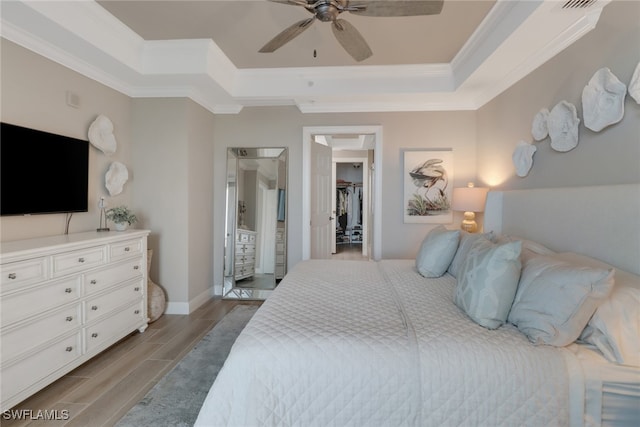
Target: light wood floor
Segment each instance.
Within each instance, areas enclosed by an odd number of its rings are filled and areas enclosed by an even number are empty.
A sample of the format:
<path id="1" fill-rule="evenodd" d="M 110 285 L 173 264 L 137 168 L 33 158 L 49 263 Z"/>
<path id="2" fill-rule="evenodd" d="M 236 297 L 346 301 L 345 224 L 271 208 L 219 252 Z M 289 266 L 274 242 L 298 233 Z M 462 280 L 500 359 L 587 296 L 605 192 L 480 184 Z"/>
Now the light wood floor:
<path id="1" fill-rule="evenodd" d="M 362 255 L 362 244 L 341 244 L 336 246 L 337 253 L 331 255 L 331 259 L 348 260 L 353 260 L 366 261 L 370 259 Z"/>
<path id="2" fill-rule="evenodd" d="M 14 407 L 13 410 L 32 410 L 34 415 L 39 411 L 57 410 L 58 416 L 68 411 L 69 419 L 56 421 L 31 420 L 0 420 L 1 426 L 78 426 L 87 427 L 112 426 L 121 418 L 167 373 L 184 357 L 209 330 L 237 305 L 242 304 L 260 305 L 261 301 L 232 301 L 213 299 L 189 315 L 165 315 L 150 325 L 144 333 L 135 332 L 41 391 Z"/>

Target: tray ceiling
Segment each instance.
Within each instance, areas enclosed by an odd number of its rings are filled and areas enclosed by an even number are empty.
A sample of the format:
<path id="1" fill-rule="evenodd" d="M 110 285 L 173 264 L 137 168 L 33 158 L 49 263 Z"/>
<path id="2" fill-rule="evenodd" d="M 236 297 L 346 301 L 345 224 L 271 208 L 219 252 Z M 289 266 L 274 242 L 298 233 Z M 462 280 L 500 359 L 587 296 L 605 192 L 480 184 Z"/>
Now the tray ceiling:
<path id="1" fill-rule="evenodd" d="M 477 109 L 594 28 L 603 7 L 611 0 L 592 0 L 575 5 L 555 0 L 445 1 L 440 15 L 410 17 L 369 17 L 346 13 L 340 15 L 360 31 L 371 47 L 373 55 L 359 64 L 344 52 L 331 33 L 330 24 L 318 21 L 308 30 L 273 53 L 258 53 L 261 46 L 290 24 L 310 16 L 303 8 L 266 1 L 47 1 L 2 1 L 1 36 L 133 97 L 189 97 L 214 113 L 237 113 L 247 106 L 278 105 L 295 105 L 303 112 L 466 110 Z"/>

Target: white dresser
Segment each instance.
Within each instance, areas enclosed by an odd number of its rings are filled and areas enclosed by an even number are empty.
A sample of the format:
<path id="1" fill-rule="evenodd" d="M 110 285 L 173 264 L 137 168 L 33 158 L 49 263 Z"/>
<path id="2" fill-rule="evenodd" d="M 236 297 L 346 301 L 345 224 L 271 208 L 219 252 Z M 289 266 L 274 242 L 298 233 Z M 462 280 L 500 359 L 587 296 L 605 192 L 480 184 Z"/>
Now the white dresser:
<path id="1" fill-rule="evenodd" d="M 255 272 L 256 239 L 257 232 L 243 229 L 236 229 L 236 237 L 235 270 L 235 280 L 239 280 L 254 276 Z"/>
<path id="2" fill-rule="evenodd" d="M 147 230 L 131 230 L 123 232 L 90 232 L 0 243 L 0 279 L 1 337 L 0 356 L 1 395 L 0 410 L 6 410 L 48 385 L 137 329 L 142 333 L 148 325 L 146 296 L 147 270 Z"/>

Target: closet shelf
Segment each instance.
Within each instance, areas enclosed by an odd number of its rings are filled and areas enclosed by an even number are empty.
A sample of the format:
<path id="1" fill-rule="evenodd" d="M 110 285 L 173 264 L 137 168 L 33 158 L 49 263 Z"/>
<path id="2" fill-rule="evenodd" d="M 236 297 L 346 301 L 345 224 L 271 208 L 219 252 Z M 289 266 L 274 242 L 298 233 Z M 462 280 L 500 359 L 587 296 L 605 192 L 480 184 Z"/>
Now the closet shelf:
<path id="1" fill-rule="evenodd" d="M 339 188 L 358 187 L 362 187 L 363 184 L 361 183 L 343 182 L 337 182 L 336 184 L 336 188 L 341 189 Z"/>

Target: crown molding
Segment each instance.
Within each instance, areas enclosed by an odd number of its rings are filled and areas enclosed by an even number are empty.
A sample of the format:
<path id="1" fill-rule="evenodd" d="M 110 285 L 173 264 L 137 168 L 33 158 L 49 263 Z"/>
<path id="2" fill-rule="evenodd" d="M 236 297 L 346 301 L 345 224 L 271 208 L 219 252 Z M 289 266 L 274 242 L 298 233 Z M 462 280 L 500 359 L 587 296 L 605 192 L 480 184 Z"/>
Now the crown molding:
<path id="1" fill-rule="evenodd" d="M 238 69 L 211 39 L 189 40 L 145 41 L 95 2 L 81 0 L 61 2 L 32 1 L 3 1 L 0 31 L 2 37 L 131 97 L 187 97 L 215 114 L 237 114 L 246 106 L 271 106 L 294 105 L 303 113 L 336 112 L 426 111 L 471 110 L 479 108 L 594 28 L 604 7 L 611 0 L 600 0 L 587 10 L 561 9 L 563 3 L 555 0 L 499 0 L 450 64 L 417 64 L 413 65 L 246 69 Z"/>

